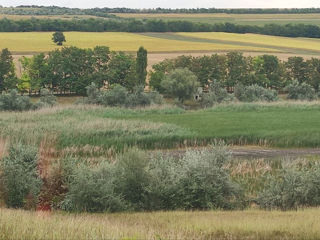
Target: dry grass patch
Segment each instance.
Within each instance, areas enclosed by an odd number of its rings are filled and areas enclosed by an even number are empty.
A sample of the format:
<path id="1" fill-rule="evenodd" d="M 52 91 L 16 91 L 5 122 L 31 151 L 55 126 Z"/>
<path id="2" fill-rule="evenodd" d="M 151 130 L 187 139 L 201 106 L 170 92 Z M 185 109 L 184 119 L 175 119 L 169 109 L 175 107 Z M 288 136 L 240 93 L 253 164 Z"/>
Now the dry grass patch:
<path id="1" fill-rule="evenodd" d="M 319 208 L 313 208 L 293 212 L 265 211 L 254 210 L 225 212 L 221 211 L 193 212 L 165 212 L 143 213 L 103 214 L 77 214 L 53 213 L 49 215 L 44 215 L 33 212 L 14 210 L 0 209 L 0 239 L 75 239 L 244 239 L 248 240 L 271 239 L 299 239 L 312 240 L 319 239 L 320 233 Z"/>

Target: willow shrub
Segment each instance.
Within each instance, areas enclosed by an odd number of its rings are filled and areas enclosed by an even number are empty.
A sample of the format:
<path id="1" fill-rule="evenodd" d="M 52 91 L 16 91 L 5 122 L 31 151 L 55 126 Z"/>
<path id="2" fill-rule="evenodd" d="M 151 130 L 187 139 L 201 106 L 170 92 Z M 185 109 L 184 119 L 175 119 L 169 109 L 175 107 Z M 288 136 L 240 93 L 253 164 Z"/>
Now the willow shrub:
<path id="1" fill-rule="evenodd" d="M 299 207 L 320 206 L 320 165 L 318 164 L 309 168 L 299 169 L 292 167 L 281 171 L 280 174 L 270 176 L 267 182 L 265 187 L 259 194 L 257 199 L 258 205 L 262 208 L 271 210 L 272 209 L 291 210 Z"/>
<path id="2" fill-rule="evenodd" d="M 38 174 L 37 165 L 38 160 L 37 151 L 35 148 L 19 144 L 10 147 L 9 152 L 9 156 L 5 157 L 1 162 L 1 167 L 2 171 L 1 178 L 2 184 L 1 184 L 4 188 L 4 196 L 5 202 L 8 207 L 14 208 L 18 208 L 25 207 L 27 202 L 27 198 L 33 202 L 33 208 L 37 201 L 38 195 L 40 191 L 41 181 Z"/>
<path id="3" fill-rule="evenodd" d="M 208 150 L 198 151 L 188 151 L 183 157 L 176 159 L 162 155 L 149 157 L 143 152 L 137 149 L 131 149 L 121 155 L 112 163 L 101 163 L 93 167 L 89 164 L 76 165 L 68 184 L 68 192 L 64 201 L 65 210 L 99 212 L 108 211 L 135 210 L 168 210 L 183 209 L 187 210 L 198 209 L 231 209 L 240 208 L 244 206 L 243 196 L 242 191 L 236 183 L 232 182 L 228 171 L 223 167 L 229 159 L 230 154 L 223 145 L 217 145 Z"/>

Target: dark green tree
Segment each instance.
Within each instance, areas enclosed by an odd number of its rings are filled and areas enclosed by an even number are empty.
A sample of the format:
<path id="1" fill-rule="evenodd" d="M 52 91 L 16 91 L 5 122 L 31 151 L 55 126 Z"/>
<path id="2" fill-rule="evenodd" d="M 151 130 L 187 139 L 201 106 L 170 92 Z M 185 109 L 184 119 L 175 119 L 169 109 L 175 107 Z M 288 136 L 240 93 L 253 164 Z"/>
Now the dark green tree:
<path id="1" fill-rule="evenodd" d="M 166 95 L 177 98 L 182 103 L 186 100 L 191 98 L 195 93 L 200 85 L 197 78 L 191 71 L 186 68 L 178 68 L 167 75 L 164 79 L 161 84 L 163 89 Z"/>
<path id="2" fill-rule="evenodd" d="M 147 51 L 144 47 L 140 47 L 137 53 L 136 64 L 137 81 L 139 86 L 140 85 L 145 86 L 146 82 L 147 70 Z"/>
<path id="3" fill-rule="evenodd" d="M 17 79 L 15 73 L 15 67 L 13 62 L 13 58 L 10 51 L 7 49 L 3 49 L 0 54 L 0 91 L 11 89 L 16 87 L 17 83 Z"/>
<path id="4" fill-rule="evenodd" d="M 66 39 L 63 33 L 64 32 L 54 32 L 52 38 L 53 42 L 59 46 L 62 46 L 64 41 L 65 43 L 66 41 Z"/>
<path id="5" fill-rule="evenodd" d="M 300 83 L 307 81 L 307 64 L 303 57 L 289 57 L 287 62 L 286 63 L 287 72 L 288 80 L 291 81 L 296 80 Z"/>
<path id="6" fill-rule="evenodd" d="M 248 79 L 248 63 L 246 57 L 244 57 L 242 53 L 236 52 L 231 52 L 226 55 L 227 57 L 227 69 L 228 67 L 227 74 L 226 85 L 229 87 L 234 87 L 236 84 L 241 83 L 245 83 Z"/>
<path id="7" fill-rule="evenodd" d="M 118 84 L 126 88 L 130 91 L 132 91 L 135 86 L 137 85 L 136 69 L 136 61 L 134 57 L 132 55 L 126 54 L 122 52 L 118 52 L 116 53 L 114 52 L 111 57 L 110 64 L 109 62 L 108 68 L 109 66 L 108 77 L 108 81 L 109 85 Z"/>

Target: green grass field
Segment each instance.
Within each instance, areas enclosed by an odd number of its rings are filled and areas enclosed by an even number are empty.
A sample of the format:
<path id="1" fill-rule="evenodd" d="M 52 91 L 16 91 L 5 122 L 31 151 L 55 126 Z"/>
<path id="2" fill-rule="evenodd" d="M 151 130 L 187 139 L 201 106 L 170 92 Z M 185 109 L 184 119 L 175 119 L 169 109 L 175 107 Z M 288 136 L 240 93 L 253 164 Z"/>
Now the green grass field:
<path id="1" fill-rule="evenodd" d="M 247 144 L 277 147 L 320 147 L 320 106 L 319 102 L 309 103 L 290 103 L 284 102 L 271 104 L 236 104 L 216 107 L 211 109 L 194 111 L 184 111 L 178 108 L 163 107 L 135 110 L 97 107 L 91 106 L 64 106 L 32 112 L 14 113 L 0 113 L 0 137 L 3 142 L 23 142 L 29 144 L 44 145 L 54 149 L 61 155 L 68 154 L 103 155 L 113 150 L 118 151 L 130 146 L 137 146 L 144 149 L 159 149 L 176 148 L 184 146 L 199 146 L 210 143 L 217 139 L 222 139 L 230 144 L 241 145 Z"/>
<path id="2" fill-rule="evenodd" d="M 320 233 L 320 223 L 319 219 L 320 209 L 316 208 L 288 212 L 251 210 L 226 212 L 221 211 L 193 212 L 169 212 L 135 213 L 109 214 L 77 214 L 53 213 L 41 213 L 16 210 L 0 209 L 0 239 L 12 240 L 21 239 L 45 239 L 49 240 L 64 239 L 124 239 L 128 240 L 145 239 L 200 239 L 207 240 L 219 239 L 223 240 L 232 239 L 246 240 L 251 239 L 260 240 L 275 239 L 285 239 L 314 240 L 319 239 Z"/>
<path id="3" fill-rule="evenodd" d="M 296 105 L 292 103 L 288 105 L 281 103 L 275 104 L 236 104 L 225 106 L 218 106 L 211 109 L 196 111 L 188 111 L 182 114 L 169 114 L 165 115 L 152 113 L 143 115 L 124 116 L 125 118 L 149 120 L 149 121 L 173 124 L 193 132 L 194 134 L 193 138 L 198 139 L 211 140 L 216 138 L 222 139 L 231 144 L 253 144 L 266 145 L 278 147 L 320 147 L 320 135 L 318 118 L 320 117 L 319 107 L 318 103 L 314 105 L 310 104 L 308 105 L 300 104 Z"/>
<path id="4" fill-rule="evenodd" d="M 320 14 L 225 14 L 221 13 L 203 14 L 148 14 L 140 13 L 142 14 L 126 13 L 118 13 L 114 15 L 124 18 L 149 19 L 175 20 L 183 20 L 195 22 L 207 23 L 212 24 L 229 22 L 237 24 L 254 25 L 261 25 L 274 23 L 275 24 L 301 24 L 299 23 L 306 24 L 320 25 Z"/>

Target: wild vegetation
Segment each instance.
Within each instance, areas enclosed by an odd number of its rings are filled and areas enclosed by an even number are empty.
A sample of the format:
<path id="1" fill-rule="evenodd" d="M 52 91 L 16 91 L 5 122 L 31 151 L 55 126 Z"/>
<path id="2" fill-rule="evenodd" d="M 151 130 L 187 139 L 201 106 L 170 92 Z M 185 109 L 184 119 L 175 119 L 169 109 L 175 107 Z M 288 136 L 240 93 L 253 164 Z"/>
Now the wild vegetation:
<path id="1" fill-rule="evenodd" d="M 257 145 L 265 147 L 320 147 L 319 116 L 320 60 L 316 58 L 289 57 L 286 61 L 270 55 L 247 57 L 238 52 L 197 57 L 182 56 L 155 64 L 147 73 L 148 51 L 141 44 L 152 51 L 209 50 L 244 50 L 319 53 L 318 40 L 285 38 L 247 34 L 230 34 L 246 32 L 295 37 L 320 37 L 319 27 L 312 25 L 238 25 L 225 22 L 212 25 L 207 23 L 156 19 L 121 19 L 110 12 L 171 14 L 182 13 L 216 12 L 246 14 L 267 14 L 319 12 L 319 9 L 262 10 L 258 9 L 227 10 L 203 9 L 178 10 L 158 9 L 141 11 L 129 9 L 73 9 L 53 7 L 21 6 L 17 8 L 0 8 L 0 13 L 13 14 L 55 16 L 55 19 L 38 18 L 0 19 L 0 31 L 105 31 L 152 32 L 142 34 L 120 33 L 92 33 L 81 39 L 84 33 L 66 33 L 67 46 L 62 48 L 50 43 L 52 33 L 1 33 L 5 45 L 16 51 L 33 51 L 38 53 L 31 57 L 23 57 L 19 60 L 22 68 L 21 74 L 16 74 L 13 59 L 8 49 L 3 49 L 0 56 L 0 183 L 0 239 L 27 238 L 85 238 L 158 239 L 162 238 L 237 239 L 319 239 L 316 214 L 320 205 L 320 162 L 317 156 L 286 157 L 265 159 L 233 158 L 229 145 Z M 57 106 L 58 98 L 53 94 L 78 95 L 74 105 Z M 137 51 L 135 55 L 122 52 L 111 52 L 106 43 L 114 50 Z M 4 208 L 47 211 L 47 213 L 36 213 Z M 102 46 L 92 45 L 94 35 L 104 36 L 96 39 Z M 187 32 L 219 31 L 229 33 L 187 33 Z M 21 36 L 23 44 L 9 39 Z M 56 32 L 62 38 L 57 40 L 58 45 L 64 41 L 61 32 Z M 27 37 L 33 41 L 34 49 L 30 49 Z M 77 39 L 77 47 L 70 47 Z M 63 20 L 60 15 L 72 17 Z M 176 212 L 190 209 L 194 212 Z M 157 211 L 153 213 L 127 213 Z M 158 211 L 173 211 L 164 214 Z M 220 210 L 234 210 L 227 213 Z M 183 31 L 183 33 L 163 33 Z"/>
<path id="2" fill-rule="evenodd" d="M 0 238 L 5 239 L 13 240 L 21 237 L 30 238 L 46 239 L 50 240 L 63 238 L 76 239 L 92 238 L 99 239 L 154 239 L 158 238 L 171 239 L 200 239 L 207 240 L 222 239 L 224 240 L 232 238 L 244 240 L 247 239 L 255 239 L 259 240 L 270 239 L 285 239 L 314 240 L 318 239 L 320 226 L 318 218 L 319 210 L 317 207 L 303 210 L 283 212 L 284 211 L 263 211 L 257 210 L 235 211 L 211 211 L 207 212 L 203 211 L 181 212 L 183 211 L 163 212 L 139 213 L 103 214 L 70 214 L 55 212 L 47 214 L 20 210 L 0 209 L 0 216 L 2 221 L 0 223 Z"/>
<path id="3" fill-rule="evenodd" d="M 293 161 L 283 160 L 260 160 L 236 161 L 231 159 L 231 154 L 223 143 L 216 142 L 214 146 L 201 150 L 187 150 L 184 154 L 177 157 L 161 154 L 148 154 L 135 148 L 127 150 L 120 154 L 97 158 L 76 156 L 69 156 L 53 158 L 48 162 L 32 147 L 19 144 L 10 146 L 8 155 L 2 159 L 0 183 L 2 187 L 1 195 L 7 207 L 31 209 L 38 208 L 60 209 L 72 212 L 108 212 L 154 210 L 182 210 L 243 209 L 255 203 L 262 209 L 274 209 L 289 210 L 301 207 L 319 206 L 319 181 L 320 167 L 318 159 L 310 160 L 304 158 Z M 241 171 L 242 164 L 249 164 L 245 170 Z"/>

